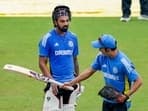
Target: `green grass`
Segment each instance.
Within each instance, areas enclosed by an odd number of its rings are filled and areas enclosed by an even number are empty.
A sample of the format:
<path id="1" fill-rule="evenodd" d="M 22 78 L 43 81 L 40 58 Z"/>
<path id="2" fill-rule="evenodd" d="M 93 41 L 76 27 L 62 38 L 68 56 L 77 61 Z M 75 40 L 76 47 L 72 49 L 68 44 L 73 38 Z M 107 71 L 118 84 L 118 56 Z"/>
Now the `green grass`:
<path id="1" fill-rule="evenodd" d="M 42 107 L 44 92 L 43 94 L 44 83 L 22 76 L 18 74 L 7 72 L 2 69 L 5 64 L 10 63 L 27 67 L 35 70 L 40 72 L 38 66 L 38 42 L 42 36 L 49 30 L 53 27 L 52 23 L 50 18 L 10 18 L 1 17 L 0 20 L 0 111 L 41 111 Z M 137 18 L 133 18 L 131 22 L 125 23 L 119 21 L 119 18 L 96 18 L 91 17 L 89 18 L 73 18 L 71 24 L 70 29 L 77 34 L 79 38 L 80 52 L 79 58 L 80 70 L 82 71 L 89 66 L 97 54 L 98 50 L 92 48 L 90 44 L 91 41 L 97 39 L 99 35 L 105 33 L 109 33 L 115 36 L 118 41 L 118 47 L 128 55 L 135 64 L 138 71 L 142 77 L 144 83 L 142 87 L 132 98 L 133 102 L 132 107 L 130 111 L 148 111 L 147 103 L 148 97 L 147 92 L 148 94 L 148 81 L 147 77 L 148 69 L 148 35 L 147 31 L 148 27 L 148 21 L 138 21 Z M 101 97 L 97 96 L 97 92 L 103 85 L 103 79 L 101 74 L 98 72 L 87 80 L 81 83 L 85 85 L 85 91 L 78 100 L 77 111 L 101 111 Z"/>

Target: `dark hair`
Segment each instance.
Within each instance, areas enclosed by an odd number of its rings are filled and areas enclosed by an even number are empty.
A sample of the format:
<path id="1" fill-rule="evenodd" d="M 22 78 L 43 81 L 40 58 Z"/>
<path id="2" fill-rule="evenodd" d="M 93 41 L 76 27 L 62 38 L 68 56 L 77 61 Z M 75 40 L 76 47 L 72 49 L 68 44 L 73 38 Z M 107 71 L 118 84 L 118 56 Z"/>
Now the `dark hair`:
<path id="1" fill-rule="evenodd" d="M 114 51 L 118 48 L 116 47 L 114 48 L 105 48 L 105 51 L 109 49 L 112 51 Z"/>
<path id="2" fill-rule="evenodd" d="M 71 12 L 69 7 L 64 5 L 58 5 L 60 6 L 56 6 L 53 11 L 52 14 L 52 19 L 54 24 L 54 21 L 58 19 L 58 17 L 63 16 L 68 16 L 70 21 L 71 21 Z"/>

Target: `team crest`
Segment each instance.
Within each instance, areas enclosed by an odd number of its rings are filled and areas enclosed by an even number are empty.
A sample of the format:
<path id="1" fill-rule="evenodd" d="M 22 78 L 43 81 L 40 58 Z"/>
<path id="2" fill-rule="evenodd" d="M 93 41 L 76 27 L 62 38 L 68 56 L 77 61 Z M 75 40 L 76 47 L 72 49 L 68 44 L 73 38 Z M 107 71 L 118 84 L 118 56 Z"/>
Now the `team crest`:
<path id="1" fill-rule="evenodd" d="M 73 42 L 71 41 L 69 41 L 68 44 L 70 47 L 73 47 Z"/>
<path id="2" fill-rule="evenodd" d="M 117 67 L 113 67 L 113 73 L 117 74 L 118 72 L 118 71 Z"/>

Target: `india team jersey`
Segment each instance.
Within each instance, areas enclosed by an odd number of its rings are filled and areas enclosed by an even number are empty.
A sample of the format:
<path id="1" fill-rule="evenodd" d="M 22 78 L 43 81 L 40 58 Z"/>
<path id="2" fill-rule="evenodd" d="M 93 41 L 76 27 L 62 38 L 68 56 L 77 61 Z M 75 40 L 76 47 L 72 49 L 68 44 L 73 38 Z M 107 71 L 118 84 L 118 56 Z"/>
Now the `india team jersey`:
<path id="1" fill-rule="evenodd" d="M 104 76 L 105 82 L 106 85 L 110 85 L 114 87 L 119 91 L 121 92 L 125 92 L 126 89 L 127 91 L 130 87 L 131 83 L 137 79 L 139 74 L 136 71 L 133 64 L 131 62 L 125 54 L 120 51 L 119 51 L 117 55 L 115 56 L 117 57 L 111 58 L 102 54 L 99 54 L 96 58 L 92 64 L 92 67 L 93 69 L 102 71 Z"/>
<path id="2" fill-rule="evenodd" d="M 39 56 L 44 56 L 49 58 L 49 62 L 51 73 L 53 78 L 58 81 L 63 83 L 65 82 L 72 81 L 70 80 L 74 79 L 74 64 L 73 57 L 77 56 L 79 52 L 78 47 L 78 43 L 76 35 L 70 32 L 66 32 L 66 34 L 62 36 L 57 33 L 55 29 L 51 30 L 53 31 L 47 33 L 41 40 L 39 44 Z"/>

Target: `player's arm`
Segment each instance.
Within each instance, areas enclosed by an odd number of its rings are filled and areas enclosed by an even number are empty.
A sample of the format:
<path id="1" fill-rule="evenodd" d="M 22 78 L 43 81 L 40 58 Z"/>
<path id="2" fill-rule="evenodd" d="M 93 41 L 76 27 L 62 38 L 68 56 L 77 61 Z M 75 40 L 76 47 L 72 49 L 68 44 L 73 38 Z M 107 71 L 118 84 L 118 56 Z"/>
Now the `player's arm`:
<path id="1" fill-rule="evenodd" d="M 126 95 L 129 96 L 130 96 L 138 90 L 142 84 L 142 80 L 141 77 L 138 77 L 134 82 L 132 85 L 131 89 L 128 91 Z"/>
<path id="2" fill-rule="evenodd" d="M 48 70 L 47 62 L 48 64 L 48 59 L 49 58 L 45 57 L 40 56 L 39 59 L 39 66 L 43 74 L 47 77 L 51 78 L 52 80 L 52 78 L 49 68 Z M 49 85 L 48 83 L 44 90 L 45 93 L 47 90 L 49 90 L 50 85 L 51 85 L 53 94 L 56 95 L 57 95 L 58 90 L 57 86 L 58 85 L 53 83 L 51 84 Z"/>
<path id="3" fill-rule="evenodd" d="M 70 82 L 70 85 L 73 85 L 87 79 L 97 71 L 91 68 L 89 68 L 85 70 L 76 77 L 75 79 Z"/>
<path id="4" fill-rule="evenodd" d="M 139 76 L 134 82 L 132 85 L 131 89 L 125 94 L 122 95 L 117 98 L 117 101 L 121 103 L 125 101 L 126 100 L 139 89 L 142 84 L 142 80 Z"/>
<path id="5" fill-rule="evenodd" d="M 142 79 L 136 70 L 133 63 L 131 62 L 126 61 L 122 61 L 124 65 L 126 70 L 125 70 L 129 79 L 132 83 L 130 90 L 126 93 L 126 96 L 130 97 L 128 96 L 130 96 L 138 90 L 142 84 Z"/>
<path id="6" fill-rule="evenodd" d="M 52 78 L 51 73 L 50 75 L 50 70 L 49 70 L 47 65 L 48 59 L 47 57 L 39 56 L 39 67 L 42 72 L 44 75 L 45 76 L 51 78 Z"/>
<path id="7" fill-rule="evenodd" d="M 73 57 L 74 61 L 75 74 L 75 76 L 78 76 L 79 72 L 79 67 L 78 58 L 77 57 Z"/>

